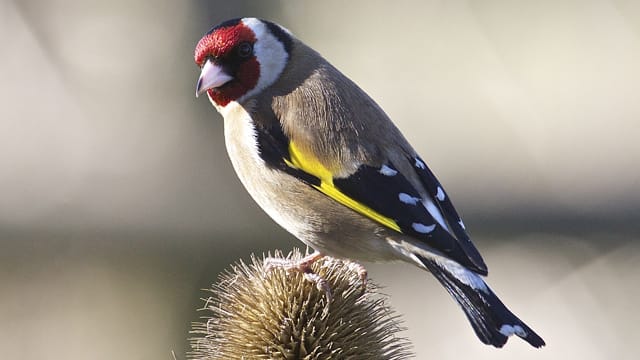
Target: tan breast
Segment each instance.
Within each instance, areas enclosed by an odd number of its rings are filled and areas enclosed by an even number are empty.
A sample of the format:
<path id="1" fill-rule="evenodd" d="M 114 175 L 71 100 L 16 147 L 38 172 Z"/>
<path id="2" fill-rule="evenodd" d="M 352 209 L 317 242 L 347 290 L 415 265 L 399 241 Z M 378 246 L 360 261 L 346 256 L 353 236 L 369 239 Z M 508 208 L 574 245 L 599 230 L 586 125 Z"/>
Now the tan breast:
<path id="1" fill-rule="evenodd" d="M 231 102 L 223 111 L 225 132 L 225 143 L 232 164 L 241 182 L 258 205 L 278 224 L 309 246 L 328 255 L 364 260 L 380 260 L 393 257 L 389 246 L 383 239 L 384 230 L 381 226 L 323 195 L 306 184 L 283 172 L 269 168 L 258 154 L 256 138 L 257 134 L 251 118 L 242 106 Z M 373 255 L 377 258 L 362 257 Z"/>

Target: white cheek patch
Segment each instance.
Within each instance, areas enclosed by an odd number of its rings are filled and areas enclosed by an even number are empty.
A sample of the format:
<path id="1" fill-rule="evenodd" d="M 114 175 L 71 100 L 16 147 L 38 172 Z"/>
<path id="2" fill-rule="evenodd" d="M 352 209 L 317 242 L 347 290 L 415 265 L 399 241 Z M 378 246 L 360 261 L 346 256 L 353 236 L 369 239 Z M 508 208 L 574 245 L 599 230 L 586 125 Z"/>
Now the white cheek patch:
<path id="1" fill-rule="evenodd" d="M 246 18 L 242 20 L 243 24 L 251 29 L 254 33 L 257 40 L 254 45 L 254 53 L 260 67 L 259 76 L 256 86 L 247 93 L 244 97 L 248 97 L 254 95 L 274 83 L 278 78 L 286 66 L 288 59 L 288 54 L 283 44 L 274 36 L 263 22 L 255 18 Z"/>

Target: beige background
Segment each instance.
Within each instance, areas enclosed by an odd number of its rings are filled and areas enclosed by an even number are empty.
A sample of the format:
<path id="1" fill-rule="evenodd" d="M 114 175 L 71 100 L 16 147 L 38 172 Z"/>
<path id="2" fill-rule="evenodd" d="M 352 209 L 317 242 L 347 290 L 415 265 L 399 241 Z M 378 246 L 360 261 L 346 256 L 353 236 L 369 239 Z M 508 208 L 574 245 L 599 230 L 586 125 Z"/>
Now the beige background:
<path id="1" fill-rule="evenodd" d="M 514 338 L 500 351 L 481 345 L 462 314 L 430 275 L 402 264 L 367 264 L 372 278 L 386 287 L 393 306 L 404 315 L 418 358 L 535 359 L 634 359 L 638 331 L 640 192 L 640 1 L 413 1 L 321 2 L 125 1 L 2 1 L 0 5 L 0 193 L 0 350 L 6 359 L 171 359 L 171 350 L 184 359 L 190 322 L 197 320 L 201 293 L 231 261 L 270 249 L 289 249 L 300 244 L 272 223 L 252 202 L 236 179 L 224 151 L 221 119 L 206 100 L 193 97 L 198 72 L 192 58 L 194 44 L 210 26 L 234 16 L 260 16 L 282 23 L 351 77 L 382 105 L 447 187 L 491 270 L 489 282 L 506 303 L 544 337 L 549 346 L 539 351 Z"/>

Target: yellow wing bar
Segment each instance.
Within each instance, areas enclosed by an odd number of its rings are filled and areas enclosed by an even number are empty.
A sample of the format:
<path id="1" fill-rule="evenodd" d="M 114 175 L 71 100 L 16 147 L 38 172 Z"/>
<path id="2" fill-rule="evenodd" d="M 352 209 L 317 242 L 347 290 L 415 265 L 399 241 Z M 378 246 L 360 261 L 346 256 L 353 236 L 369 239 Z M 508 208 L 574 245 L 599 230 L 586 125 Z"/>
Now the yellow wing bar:
<path id="1" fill-rule="evenodd" d="M 305 153 L 299 149 L 292 140 L 289 144 L 289 152 L 291 161 L 285 160 L 287 165 L 301 170 L 320 179 L 320 186 L 313 185 L 316 189 L 341 204 L 381 224 L 400 233 L 402 232 L 399 226 L 394 220 L 383 215 L 377 212 L 366 205 L 350 197 L 342 192 L 334 186 L 332 172 L 326 167 L 312 154 Z"/>

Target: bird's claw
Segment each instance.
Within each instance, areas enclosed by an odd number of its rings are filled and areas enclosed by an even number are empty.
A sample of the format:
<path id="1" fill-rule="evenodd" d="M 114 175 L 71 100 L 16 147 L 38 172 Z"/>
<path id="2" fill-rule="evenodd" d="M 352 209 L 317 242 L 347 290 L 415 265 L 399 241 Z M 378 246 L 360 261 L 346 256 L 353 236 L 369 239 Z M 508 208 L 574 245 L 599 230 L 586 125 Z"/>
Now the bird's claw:
<path id="1" fill-rule="evenodd" d="M 326 280 L 312 270 L 311 264 L 324 256 L 318 252 L 315 252 L 297 261 L 293 260 L 277 258 L 265 258 L 263 267 L 267 273 L 278 267 L 283 268 L 287 273 L 291 273 L 293 271 L 297 271 L 302 273 L 305 279 L 315 284 L 319 291 L 324 291 L 328 301 L 332 301 L 332 294 L 330 286 Z"/>
<path id="2" fill-rule="evenodd" d="M 302 273 L 304 278 L 309 281 L 316 284 L 317 289 L 324 292 L 326 297 L 329 302 L 331 302 L 333 297 L 331 289 L 327 281 L 319 275 L 311 271 Z"/>

